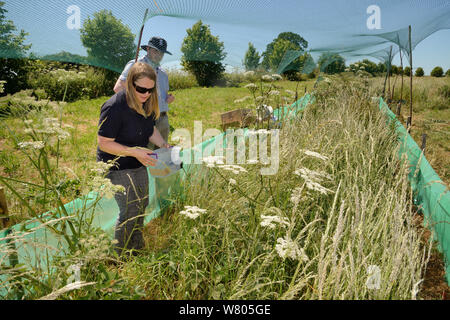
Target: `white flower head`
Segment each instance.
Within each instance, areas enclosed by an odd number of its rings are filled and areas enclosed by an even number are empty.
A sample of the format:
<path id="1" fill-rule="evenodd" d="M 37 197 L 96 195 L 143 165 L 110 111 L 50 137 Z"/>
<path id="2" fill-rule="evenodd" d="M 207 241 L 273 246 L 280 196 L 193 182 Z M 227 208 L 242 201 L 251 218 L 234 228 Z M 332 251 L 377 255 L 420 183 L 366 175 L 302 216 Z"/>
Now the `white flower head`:
<path id="1" fill-rule="evenodd" d="M 230 171 L 237 175 L 241 173 L 247 173 L 248 171 L 244 168 L 240 166 L 236 165 L 219 165 L 218 168 L 228 171 Z"/>
<path id="2" fill-rule="evenodd" d="M 215 167 L 216 164 L 224 164 L 224 157 L 222 156 L 210 156 L 202 158 L 202 162 L 206 164 L 209 168 Z"/>
<path id="3" fill-rule="evenodd" d="M 244 87 L 250 90 L 252 92 L 256 91 L 258 88 L 256 84 L 252 83 L 248 84 Z"/>
<path id="4" fill-rule="evenodd" d="M 267 94 L 271 95 L 275 95 L 276 96 L 280 95 L 280 92 L 277 90 L 272 90 Z"/>
<path id="5" fill-rule="evenodd" d="M 274 79 L 272 76 L 268 75 L 264 75 L 260 78 L 264 81 L 273 81 Z"/>
<path id="6" fill-rule="evenodd" d="M 180 210 L 180 214 L 185 216 L 190 219 L 194 220 L 196 219 L 202 214 L 206 213 L 208 211 L 205 209 L 201 209 L 195 206 L 185 206 L 185 210 L 181 211 Z"/>
<path id="7" fill-rule="evenodd" d="M 229 184 L 232 185 L 237 185 L 237 181 L 234 179 L 230 178 L 229 180 Z"/>
<path id="8" fill-rule="evenodd" d="M 104 178 L 99 176 L 95 176 L 89 183 L 92 190 L 93 191 L 98 193 L 103 197 L 107 199 L 112 199 L 116 193 L 122 193 L 126 192 L 124 187 L 120 185 L 116 185 L 112 184 L 111 180 L 107 178 Z"/>
<path id="9" fill-rule="evenodd" d="M 277 224 L 281 225 L 282 226 L 289 226 L 289 219 L 285 217 L 281 217 L 276 215 L 275 216 L 271 216 L 261 215 L 261 218 L 262 220 L 260 224 L 262 227 L 266 227 L 273 230 L 274 229 L 276 228 Z"/>
<path id="10" fill-rule="evenodd" d="M 244 73 L 244 76 L 247 77 L 251 77 L 255 75 L 255 72 L 253 71 L 248 71 Z"/>
<path id="11" fill-rule="evenodd" d="M 18 144 L 19 148 L 24 149 L 31 149 L 40 150 L 44 148 L 45 146 L 44 142 L 40 141 L 33 141 L 31 142 L 21 142 Z"/>
<path id="12" fill-rule="evenodd" d="M 302 198 L 302 193 L 303 189 L 299 187 L 296 187 L 292 192 L 290 200 L 294 205 L 298 205 L 300 202 Z"/>
<path id="13" fill-rule="evenodd" d="M 272 78 L 277 81 L 280 80 L 282 80 L 282 76 L 278 74 L 272 74 Z"/>
<path id="14" fill-rule="evenodd" d="M 284 260 L 288 258 L 295 260 L 304 261 L 308 261 L 309 259 L 304 251 L 304 250 L 299 248 L 297 243 L 296 243 L 291 239 L 287 236 L 283 237 L 285 238 L 279 238 L 277 239 L 277 243 L 275 248 L 279 256 Z"/>

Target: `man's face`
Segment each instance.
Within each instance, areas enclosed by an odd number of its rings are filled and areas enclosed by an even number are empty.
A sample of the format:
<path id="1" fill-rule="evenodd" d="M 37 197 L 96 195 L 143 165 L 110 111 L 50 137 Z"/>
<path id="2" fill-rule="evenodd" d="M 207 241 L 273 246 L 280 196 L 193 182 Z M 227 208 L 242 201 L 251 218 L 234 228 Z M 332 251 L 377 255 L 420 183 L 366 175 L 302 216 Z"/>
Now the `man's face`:
<path id="1" fill-rule="evenodd" d="M 164 53 L 156 49 L 148 47 L 148 55 L 151 61 L 157 64 L 159 64 L 162 60 L 164 56 Z"/>

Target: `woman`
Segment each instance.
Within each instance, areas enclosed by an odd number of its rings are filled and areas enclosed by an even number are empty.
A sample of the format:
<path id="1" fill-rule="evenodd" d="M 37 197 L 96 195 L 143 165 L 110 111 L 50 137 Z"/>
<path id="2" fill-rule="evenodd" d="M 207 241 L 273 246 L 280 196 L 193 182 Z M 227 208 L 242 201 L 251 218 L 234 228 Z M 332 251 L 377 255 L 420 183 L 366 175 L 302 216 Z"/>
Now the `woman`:
<path id="1" fill-rule="evenodd" d="M 119 255 L 126 249 L 140 250 L 144 247 L 142 231 L 144 218 L 143 214 L 149 202 L 148 193 L 148 179 L 147 166 L 155 166 L 156 160 L 149 155 L 153 152 L 145 147 L 151 142 L 159 147 L 169 148 L 169 146 L 155 127 L 155 122 L 159 117 L 158 97 L 156 89 L 156 72 L 147 64 L 138 61 L 130 70 L 125 89 L 113 96 L 102 106 L 99 123 L 97 157 L 97 161 L 117 160 L 107 176 L 114 185 L 122 185 L 125 189 L 125 193 L 116 193 L 115 198 L 120 210 L 115 232 L 115 238 L 118 242 L 116 250 Z"/>

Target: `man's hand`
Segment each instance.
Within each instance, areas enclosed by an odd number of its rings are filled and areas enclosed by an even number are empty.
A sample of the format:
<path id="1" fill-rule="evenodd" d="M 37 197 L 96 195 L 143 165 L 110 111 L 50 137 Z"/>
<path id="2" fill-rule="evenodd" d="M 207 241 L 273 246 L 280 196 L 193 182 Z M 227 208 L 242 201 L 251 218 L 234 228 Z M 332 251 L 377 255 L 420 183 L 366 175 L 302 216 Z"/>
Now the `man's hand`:
<path id="1" fill-rule="evenodd" d="M 169 104 L 173 103 L 175 99 L 175 98 L 172 94 L 168 94 L 166 99 L 166 103 Z"/>

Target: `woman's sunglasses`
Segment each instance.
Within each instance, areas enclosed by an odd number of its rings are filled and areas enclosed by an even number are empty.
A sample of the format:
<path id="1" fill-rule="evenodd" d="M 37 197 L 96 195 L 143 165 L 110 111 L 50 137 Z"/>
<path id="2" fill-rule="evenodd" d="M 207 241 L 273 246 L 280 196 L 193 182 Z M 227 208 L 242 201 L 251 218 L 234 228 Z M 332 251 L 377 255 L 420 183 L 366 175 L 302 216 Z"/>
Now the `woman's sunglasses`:
<path id="1" fill-rule="evenodd" d="M 149 88 L 141 87 L 135 84 L 133 84 L 133 85 L 137 92 L 142 93 L 140 94 L 151 93 L 154 91 L 155 87 Z"/>

